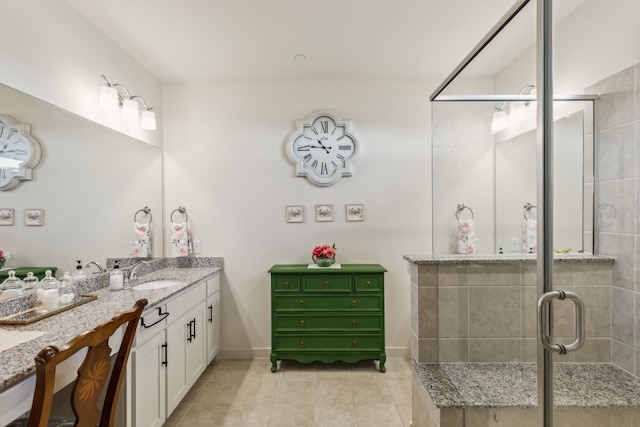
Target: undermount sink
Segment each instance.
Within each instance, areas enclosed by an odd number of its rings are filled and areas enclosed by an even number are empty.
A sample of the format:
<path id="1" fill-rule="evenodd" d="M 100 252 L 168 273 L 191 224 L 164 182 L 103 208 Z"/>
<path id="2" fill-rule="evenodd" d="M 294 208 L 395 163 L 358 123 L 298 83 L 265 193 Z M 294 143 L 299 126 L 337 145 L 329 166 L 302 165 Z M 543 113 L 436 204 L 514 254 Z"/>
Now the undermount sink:
<path id="1" fill-rule="evenodd" d="M 138 291 L 160 289 L 184 283 L 180 281 L 172 279 L 166 279 L 164 280 L 158 280 L 142 283 L 132 287 L 133 290 L 140 290 Z"/>

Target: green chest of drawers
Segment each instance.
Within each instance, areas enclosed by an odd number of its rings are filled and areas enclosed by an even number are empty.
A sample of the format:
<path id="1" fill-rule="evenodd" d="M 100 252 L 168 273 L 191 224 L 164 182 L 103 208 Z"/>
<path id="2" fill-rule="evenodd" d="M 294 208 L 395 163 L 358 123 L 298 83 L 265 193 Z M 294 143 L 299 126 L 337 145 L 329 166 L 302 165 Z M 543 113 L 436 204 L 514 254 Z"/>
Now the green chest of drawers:
<path id="1" fill-rule="evenodd" d="M 268 271 L 271 275 L 271 338 L 272 346 L 271 359 L 273 372 L 277 371 L 277 360 L 294 360 L 304 363 L 319 361 L 327 363 L 341 361 L 350 363 L 368 359 L 379 360 L 379 370 L 385 373 L 384 304 L 384 274 L 387 270 L 378 264 L 344 264 L 339 268 L 310 268 L 305 264 L 295 265 L 275 265 Z"/>

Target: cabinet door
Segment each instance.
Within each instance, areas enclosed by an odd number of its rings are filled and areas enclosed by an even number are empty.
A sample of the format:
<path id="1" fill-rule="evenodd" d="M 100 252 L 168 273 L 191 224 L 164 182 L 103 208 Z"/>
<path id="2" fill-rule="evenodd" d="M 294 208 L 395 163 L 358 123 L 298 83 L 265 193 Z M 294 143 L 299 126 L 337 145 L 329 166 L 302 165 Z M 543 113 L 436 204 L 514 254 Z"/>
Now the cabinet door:
<path id="1" fill-rule="evenodd" d="M 210 364 L 215 358 L 219 350 L 220 334 L 220 319 L 219 296 L 219 292 L 216 292 L 207 298 L 206 311 L 206 329 L 207 351 L 207 364 Z"/>
<path id="2" fill-rule="evenodd" d="M 130 363 L 132 363 L 132 391 L 133 395 L 132 414 L 134 427 L 161 427 L 166 419 L 166 399 L 165 378 L 166 370 L 163 364 L 166 360 L 166 345 L 165 332 L 161 331 L 142 345 L 132 350 Z"/>
<path id="3" fill-rule="evenodd" d="M 204 371 L 206 367 L 206 336 L 205 332 L 206 318 L 205 314 L 206 308 L 204 301 L 189 312 L 189 321 L 193 322 L 190 328 L 191 334 L 191 339 L 187 339 L 186 344 L 186 356 L 187 384 L 189 388 L 192 386 Z"/>
<path id="4" fill-rule="evenodd" d="M 167 375 L 167 417 L 172 413 L 191 387 L 203 372 L 206 366 L 205 345 L 206 341 L 205 330 L 205 305 L 203 301 L 167 327 L 168 358 Z"/>
<path id="5" fill-rule="evenodd" d="M 167 351 L 168 357 L 166 369 L 167 387 L 167 417 L 173 412 L 182 399 L 186 394 L 189 388 L 186 371 L 186 345 L 189 334 L 189 316 L 189 312 L 172 323 L 167 328 Z"/>

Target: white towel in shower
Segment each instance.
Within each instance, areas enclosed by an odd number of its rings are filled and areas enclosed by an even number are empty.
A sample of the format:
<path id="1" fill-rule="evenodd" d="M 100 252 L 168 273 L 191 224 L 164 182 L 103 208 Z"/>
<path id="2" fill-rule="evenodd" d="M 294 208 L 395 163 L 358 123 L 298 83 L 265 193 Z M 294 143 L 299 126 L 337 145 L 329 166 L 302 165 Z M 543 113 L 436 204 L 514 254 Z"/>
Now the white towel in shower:
<path id="1" fill-rule="evenodd" d="M 142 223 L 134 222 L 134 233 L 132 249 L 132 256 L 135 258 L 148 258 L 152 256 L 151 233 L 151 223 Z"/>
<path id="2" fill-rule="evenodd" d="M 526 219 L 523 234 L 523 246 L 522 248 L 524 253 L 537 253 L 537 219 Z"/>
<path id="3" fill-rule="evenodd" d="M 467 220 L 458 220 L 457 235 L 456 252 L 460 254 L 472 254 L 477 252 L 477 244 L 472 218 Z"/>
<path id="4" fill-rule="evenodd" d="M 193 251 L 192 246 L 191 235 L 187 221 L 182 223 L 172 223 L 172 256 L 177 257 L 186 256 Z"/>

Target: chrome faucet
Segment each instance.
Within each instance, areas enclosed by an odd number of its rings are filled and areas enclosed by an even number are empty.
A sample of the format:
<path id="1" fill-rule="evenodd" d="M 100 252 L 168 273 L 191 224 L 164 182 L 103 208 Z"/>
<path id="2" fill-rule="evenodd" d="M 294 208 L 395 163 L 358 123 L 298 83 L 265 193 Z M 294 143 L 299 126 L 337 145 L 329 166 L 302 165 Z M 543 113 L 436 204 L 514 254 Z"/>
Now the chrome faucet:
<path id="1" fill-rule="evenodd" d="M 85 268 L 89 268 L 92 264 L 96 266 L 98 269 L 100 271 L 93 274 L 104 273 L 105 271 L 105 270 L 98 262 L 92 261 L 88 263 L 87 263 L 85 267 Z"/>
<path id="2" fill-rule="evenodd" d="M 139 267 L 142 264 L 146 265 L 149 263 L 146 261 L 137 261 L 133 266 L 133 267 L 129 273 L 128 280 L 129 282 L 137 279 L 136 271 L 138 266 Z"/>

